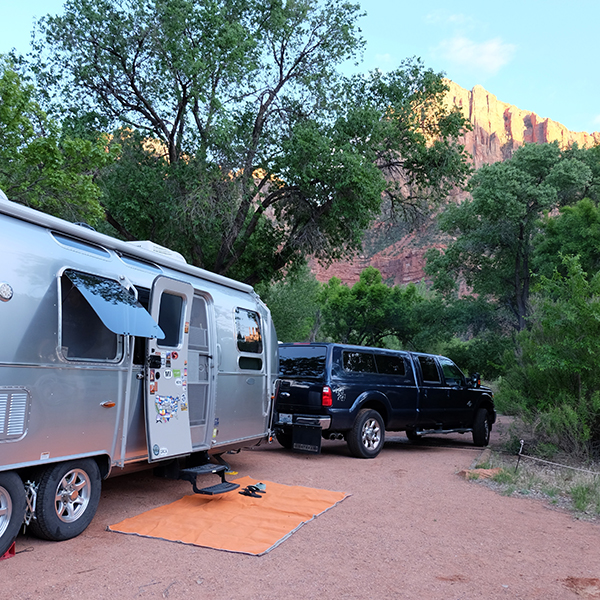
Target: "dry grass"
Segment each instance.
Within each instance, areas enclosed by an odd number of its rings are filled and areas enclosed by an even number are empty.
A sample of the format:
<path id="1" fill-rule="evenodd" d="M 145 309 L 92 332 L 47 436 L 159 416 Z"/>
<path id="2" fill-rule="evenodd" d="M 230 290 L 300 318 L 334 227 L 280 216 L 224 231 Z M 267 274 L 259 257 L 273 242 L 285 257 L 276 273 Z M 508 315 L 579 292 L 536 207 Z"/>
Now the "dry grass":
<path id="1" fill-rule="evenodd" d="M 509 496 L 525 496 L 539 499 L 549 506 L 569 510 L 579 518 L 600 519 L 600 464 L 582 465 L 578 467 L 598 474 L 585 472 L 564 466 L 542 463 L 522 456 L 519 462 L 518 457 L 496 451 L 491 453 L 485 463 L 476 465 L 477 468 L 493 469 L 500 468 L 500 472 L 492 478 L 478 480 L 478 483 L 489 486 L 501 494 Z"/>

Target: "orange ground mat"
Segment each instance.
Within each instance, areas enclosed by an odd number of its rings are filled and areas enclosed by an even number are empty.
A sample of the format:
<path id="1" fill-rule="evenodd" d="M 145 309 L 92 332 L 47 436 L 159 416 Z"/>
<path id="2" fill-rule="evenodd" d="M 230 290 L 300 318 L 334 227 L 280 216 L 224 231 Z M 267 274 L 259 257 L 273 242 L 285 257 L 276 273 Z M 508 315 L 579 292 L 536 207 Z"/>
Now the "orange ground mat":
<path id="1" fill-rule="evenodd" d="M 244 477 L 234 481 L 240 484 L 239 490 L 217 496 L 190 495 L 168 505 L 151 510 L 108 527 L 110 531 L 156 538 L 228 551 L 257 555 L 265 554 L 281 543 L 304 524 L 328 510 L 346 498 L 350 494 L 297 486 L 291 486 L 265 481 L 266 491 L 259 499 L 238 494 L 244 487 L 259 482 L 249 477 Z"/>

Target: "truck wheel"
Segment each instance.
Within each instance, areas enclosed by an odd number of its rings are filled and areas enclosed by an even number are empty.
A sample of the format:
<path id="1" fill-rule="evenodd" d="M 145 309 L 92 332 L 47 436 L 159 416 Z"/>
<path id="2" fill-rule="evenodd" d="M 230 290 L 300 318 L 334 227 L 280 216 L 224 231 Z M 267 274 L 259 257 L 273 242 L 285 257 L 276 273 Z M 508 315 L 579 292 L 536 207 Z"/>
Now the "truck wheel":
<path id="1" fill-rule="evenodd" d="M 485 409 L 479 409 L 475 417 L 472 434 L 473 438 L 473 442 L 475 446 L 484 447 L 488 445 L 490 437 L 490 428 L 488 416 L 488 411 Z"/>
<path id="2" fill-rule="evenodd" d="M 62 541 L 76 537 L 86 529 L 94 517 L 100 499 L 101 485 L 100 471 L 97 464 L 92 458 L 65 462 L 48 467 L 43 473 L 40 480 L 37 494 L 36 517 L 30 524 L 31 532 L 39 538 L 55 541 Z"/>
<path id="3" fill-rule="evenodd" d="M 293 435 L 292 431 L 286 429 L 276 433 L 276 438 L 280 445 L 286 449 L 292 449 L 293 443 L 292 435 Z"/>
<path id="4" fill-rule="evenodd" d="M 26 505 L 26 495 L 24 486 L 20 477 L 15 472 L 2 472 L 0 475 L 0 556 L 3 556 L 10 548 L 15 539 L 24 520 Z"/>
<path id="5" fill-rule="evenodd" d="M 370 409 L 362 409 L 359 412 L 351 430 L 347 433 L 347 442 L 350 452 L 354 457 L 361 458 L 373 458 L 377 456 L 383 447 L 385 435 L 385 429 L 383 420 L 381 416 L 377 411 Z"/>

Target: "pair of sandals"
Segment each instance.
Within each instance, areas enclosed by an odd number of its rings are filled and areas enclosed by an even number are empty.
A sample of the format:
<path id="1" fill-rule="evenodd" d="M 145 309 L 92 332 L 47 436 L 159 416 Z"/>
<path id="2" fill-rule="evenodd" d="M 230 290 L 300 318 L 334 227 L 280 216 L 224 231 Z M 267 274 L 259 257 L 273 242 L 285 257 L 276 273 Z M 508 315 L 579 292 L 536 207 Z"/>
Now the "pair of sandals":
<path id="1" fill-rule="evenodd" d="M 238 493 L 245 496 L 257 498 L 262 498 L 261 494 L 266 494 L 266 487 L 264 483 L 259 482 L 259 483 L 252 485 L 248 486 Z"/>

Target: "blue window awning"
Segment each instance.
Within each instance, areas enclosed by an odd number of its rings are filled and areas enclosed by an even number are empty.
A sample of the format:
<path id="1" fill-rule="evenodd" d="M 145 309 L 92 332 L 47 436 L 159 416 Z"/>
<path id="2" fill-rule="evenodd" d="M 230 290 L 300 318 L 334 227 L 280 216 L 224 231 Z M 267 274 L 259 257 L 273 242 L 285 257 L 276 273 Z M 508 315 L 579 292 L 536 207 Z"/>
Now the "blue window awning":
<path id="1" fill-rule="evenodd" d="M 119 334 L 162 339 L 165 334 L 148 312 L 129 291 L 116 281 L 95 275 L 68 270 L 64 273 L 84 297 L 108 329 L 114 333 Z"/>

